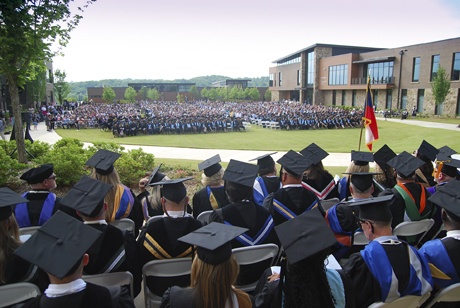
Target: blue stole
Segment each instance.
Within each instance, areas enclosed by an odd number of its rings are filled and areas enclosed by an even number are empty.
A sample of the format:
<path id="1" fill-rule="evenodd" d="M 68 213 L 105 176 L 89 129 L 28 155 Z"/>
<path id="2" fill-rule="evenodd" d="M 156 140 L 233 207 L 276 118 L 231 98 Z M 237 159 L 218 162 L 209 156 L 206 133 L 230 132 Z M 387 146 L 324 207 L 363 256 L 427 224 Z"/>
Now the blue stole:
<path id="1" fill-rule="evenodd" d="M 283 204 L 279 201 L 275 199 L 273 199 L 273 206 L 276 211 L 282 216 L 288 220 L 290 220 L 298 216 Z M 317 198 L 303 213 L 304 213 L 312 209 L 317 206 L 318 200 Z"/>
<path id="2" fill-rule="evenodd" d="M 56 195 L 50 192 L 45 200 L 43 204 L 38 223 L 38 226 L 42 226 L 46 221 L 50 219 L 53 213 L 54 208 L 56 199 Z M 15 210 L 15 215 L 19 228 L 27 227 L 31 226 L 27 204 L 28 203 L 21 203 L 16 205 Z M 28 192 L 22 194 L 23 199 L 27 197 Z"/>
<path id="3" fill-rule="evenodd" d="M 350 232 L 346 232 L 342 229 L 337 216 L 337 205 L 335 205 L 327 211 L 327 213 L 326 218 L 330 226 L 331 230 L 335 233 L 337 233 L 351 236 L 353 234 Z"/>
<path id="4" fill-rule="evenodd" d="M 405 290 L 400 294 L 398 290 L 398 281 L 385 250 L 382 245 L 386 245 L 386 243 L 380 243 L 374 240 L 369 243 L 360 253 L 367 266 L 374 277 L 380 285 L 382 297 L 381 302 L 390 302 L 406 295 L 413 295 L 420 296 L 431 291 L 433 283 L 429 267 L 425 259 L 420 255 L 416 249 L 404 242 L 397 241 L 401 245 L 406 245 L 410 261 L 410 280 Z"/>
<path id="5" fill-rule="evenodd" d="M 255 186 L 253 192 L 254 199 L 254 203 L 258 205 L 262 205 L 265 198 L 268 194 L 268 192 L 264 181 L 262 177 L 258 176 L 256 179 L 256 182 L 258 182 L 260 186 L 261 190 L 260 192 Z"/>
<path id="6" fill-rule="evenodd" d="M 264 243 L 263 242 L 270 233 L 274 227 L 274 223 L 273 219 L 270 214 L 270 216 L 268 216 L 264 224 L 257 234 L 253 237 L 251 237 L 244 233 L 236 238 L 235 239 L 240 242 L 243 246 L 252 246 L 260 244 Z M 232 226 L 232 224 L 227 221 L 224 221 L 224 224 Z"/>
<path id="7" fill-rule="evenodd" d="M 435 285 L 440 288 L 444 288 L 453 284 L 460 282 L 460 278 L 445 248 L 445 247 L 440 239 L 436 239 L 427 242 L 421 247 L 419 251 L 427 260 L 432 271 L 432 274 Z"/>

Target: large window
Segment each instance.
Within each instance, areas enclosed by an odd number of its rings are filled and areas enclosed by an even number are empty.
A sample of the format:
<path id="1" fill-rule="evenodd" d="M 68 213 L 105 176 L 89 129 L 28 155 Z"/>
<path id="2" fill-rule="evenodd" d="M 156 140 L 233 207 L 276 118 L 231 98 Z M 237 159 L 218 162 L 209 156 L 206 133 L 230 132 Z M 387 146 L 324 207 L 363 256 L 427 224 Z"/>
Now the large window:
<path id="1" fill-rule="evenodd" d="M 301 57 L 299 56 L 297 57 L 288 59 L 278 62 L 277 61 L 277 66 L 288 65 L 288 64 L 299 63 L 301 62 Z"/>
<path id="2" fill-rule="evenodd" d="M 402 89 L 401 92 L 401 108 L 402 110 L 407 109 L 407 89 Z"/>
<path id="3" fill-rule="evenodd" d="M 367 65 L 367 70 L 366 70 L 369 74 L 371 79 L 371 83 L 374 84 L 384 84 L 393 83 L 393 73 L 394 63 L 395 62 L 392 61 L 388 62 L 371 63 Z"/>
<path id="4" fill-rule="evenodd" d="M 342 65 L 330 66 L 329 69 L 329 80 L 328 84 L 331 85 L 347 85 L 348 83 L 348 67 L 347 63 Z"/>
<path id="5" fill-rule="evenodd" d="M 423 89 L 418 89 L 417 96 L 417 111 L 418 113 L 422 113 L 423 112 L 424 104 L 424 94 L 425 90 Z"/>
<path id="6" fill-rule="evenodd" d="M 270 73 L 269 76 L 269 87 L 273 87 L 274 85 L 274 74 Z"/>
<path id="7" fill-rule="evenodd" d="M 433 55 L 432 57 L 431 72 L 430 81 L 431 81 L 436 77 L 439 65 L 440 57 L 440 55 Z"/>
<path id="8" fill-rule="evenodd" d="M 386 94 L 386 103 L 385 108 L 387 109 L 391 109 L 392 105 L 392 93 L 393 93 L 392 89 L 387 89 Z"/>
<path id="9" fill-rule="evenodd" d="M 460 52 L 458 52 L 453 54 L 453 58 L 452 71 L 451 75 L 452 80 L 460 80 Z"/>
<path id="10" fill-rule="evenodd" d="M 301 75 L 300 70 L 297 70 L 297 85 L 299 86 L 301 83 Z"/>
<path id="11" fill-rule="evenodd" d="M 357 96 L 356 90 L 352 90 L 352 106 L 356 106 Z"/>
<path id="12" fill-rule="evenodd" d="M 413 69 L 412 80 L 413 82 L 417 82 L 419 81 L 420 69 L 420 57 L 416 57 L 414 58 L 413 59 Z"/>
<path id="13" fill-rule="evenodd" d="M 279 72 L 279 80 L 278 78 L 279 82 L 278 80 L 279 86 L 282 86 L 282 72 Z"/>
<path id="14" fill-rule="evenodd" d="M 344 90 L 342 90 L 342 94 L 341 105 L 344 106 L 345 106 L 346 96 L 346 91 Z"/>
<path id="15" fill-rule="evenodd" d="M 314 57 L 314 52 L 311 52 L 307 54 L 307 69 L 306 67 L 307 73 L 307 85 L 313 85 L 314 81 L 315 64 Z"/>

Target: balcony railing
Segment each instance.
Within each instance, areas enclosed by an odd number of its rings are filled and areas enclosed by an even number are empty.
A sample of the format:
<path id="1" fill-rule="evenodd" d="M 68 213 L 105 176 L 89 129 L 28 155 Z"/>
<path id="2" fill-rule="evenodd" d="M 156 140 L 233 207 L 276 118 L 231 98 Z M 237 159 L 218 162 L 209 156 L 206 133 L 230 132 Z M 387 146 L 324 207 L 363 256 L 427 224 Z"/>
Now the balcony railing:
<path id="1" fill-rule="evenodd" d="M 395 78 L 393 77 L 383 77 L 381 78 L 371 78 L 371 84 L 394 84 L 395 82 Z M 352 78 L 351 83 L 352 84 L 364 84 L 362 85 L 367 84 L 367 77 L 362 77 L 358 78 Z"/>

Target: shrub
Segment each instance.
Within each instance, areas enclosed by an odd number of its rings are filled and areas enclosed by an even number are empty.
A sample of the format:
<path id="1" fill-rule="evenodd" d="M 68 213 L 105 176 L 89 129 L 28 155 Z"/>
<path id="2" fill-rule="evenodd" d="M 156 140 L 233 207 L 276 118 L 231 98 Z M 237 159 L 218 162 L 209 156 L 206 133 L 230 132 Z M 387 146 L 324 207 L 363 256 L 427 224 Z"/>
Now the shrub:
<path id="1" fill-rule="evenodd" d="M 0 186 L 4 186 L 7 184 L 13 184 L 18 181 L 17 179 L 19 172 L 28 167 L 26 164 L 19 163 L 16 159 L 11 158 L 9 154 L 11 152 L 6 152 L 3 147 L 0 147 L 0 162 L 1 160 L 0 169 Z"/>
<path id="2" fill-rule="evenodd" d="M 34 143 L 32 143 L 28 140 L 25 141 L 26 150 L 32 155 L 34 160 L 39 158 L 45 155 L 50 151 L 51 147 L 48 143 L 43 142 L 39 141 L 34 141 Z"/>
<path id="3" fill-rule="evenodd" d="M 136 186 L 138 182 L 141 178 L 145 176 L 145 172 L 153 169 L 154 165 L 154 155 L 145 152 L 140 148 L 124 152 L 123 152 L 121 157 L 115 162 L 115 166 L 119 174 L 121 182 L 126 185 L 131 187 Z"/>

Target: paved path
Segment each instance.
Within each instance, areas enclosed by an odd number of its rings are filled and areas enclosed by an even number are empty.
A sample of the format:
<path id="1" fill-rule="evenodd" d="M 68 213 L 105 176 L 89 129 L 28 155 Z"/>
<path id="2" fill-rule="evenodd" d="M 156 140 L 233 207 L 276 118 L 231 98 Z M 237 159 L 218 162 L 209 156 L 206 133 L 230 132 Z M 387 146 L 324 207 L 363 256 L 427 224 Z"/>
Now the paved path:
<path id="1" fill-rule="evenodd" d="M 153 154 L 157 158 L 182 159 L 196 160 L 201 161 L 211 157 L 217 154 L 221 157 L 222 161 L 227 162 L 231 159 L 243 161 L 248 161 L 259 156 L 271 152 L 269 151 L 235 150 L 213 149 L 197 149 L 153 146 L 122 145 L 128 150 L 137 149 L 141 147 L 145 152 Z M 33 139 L 53 144 L 62 138 L 55 132 L 47 132 L 44 122 L 40 122 L 38 126 L 38 130 L 31 130 L 30 132 Z M 450 124 L 430 122 L 410 120 L 402 120 L 394 118 L 386 120 L 410 125 L 415 125 L 432 128 L 445 129 L 460 131 L 456 124 Z M 322 161 L 325 166 L 348 166 L 350 162 L 350 153 L 329 153 L 331 154 Z M 287 152 L 279 152 L 272 157 L 277 160 Z M 81 130 L 82 134 L 90 130 Z M 378 118 L 378 120 L 383 121 L 383 118 Z"/>

